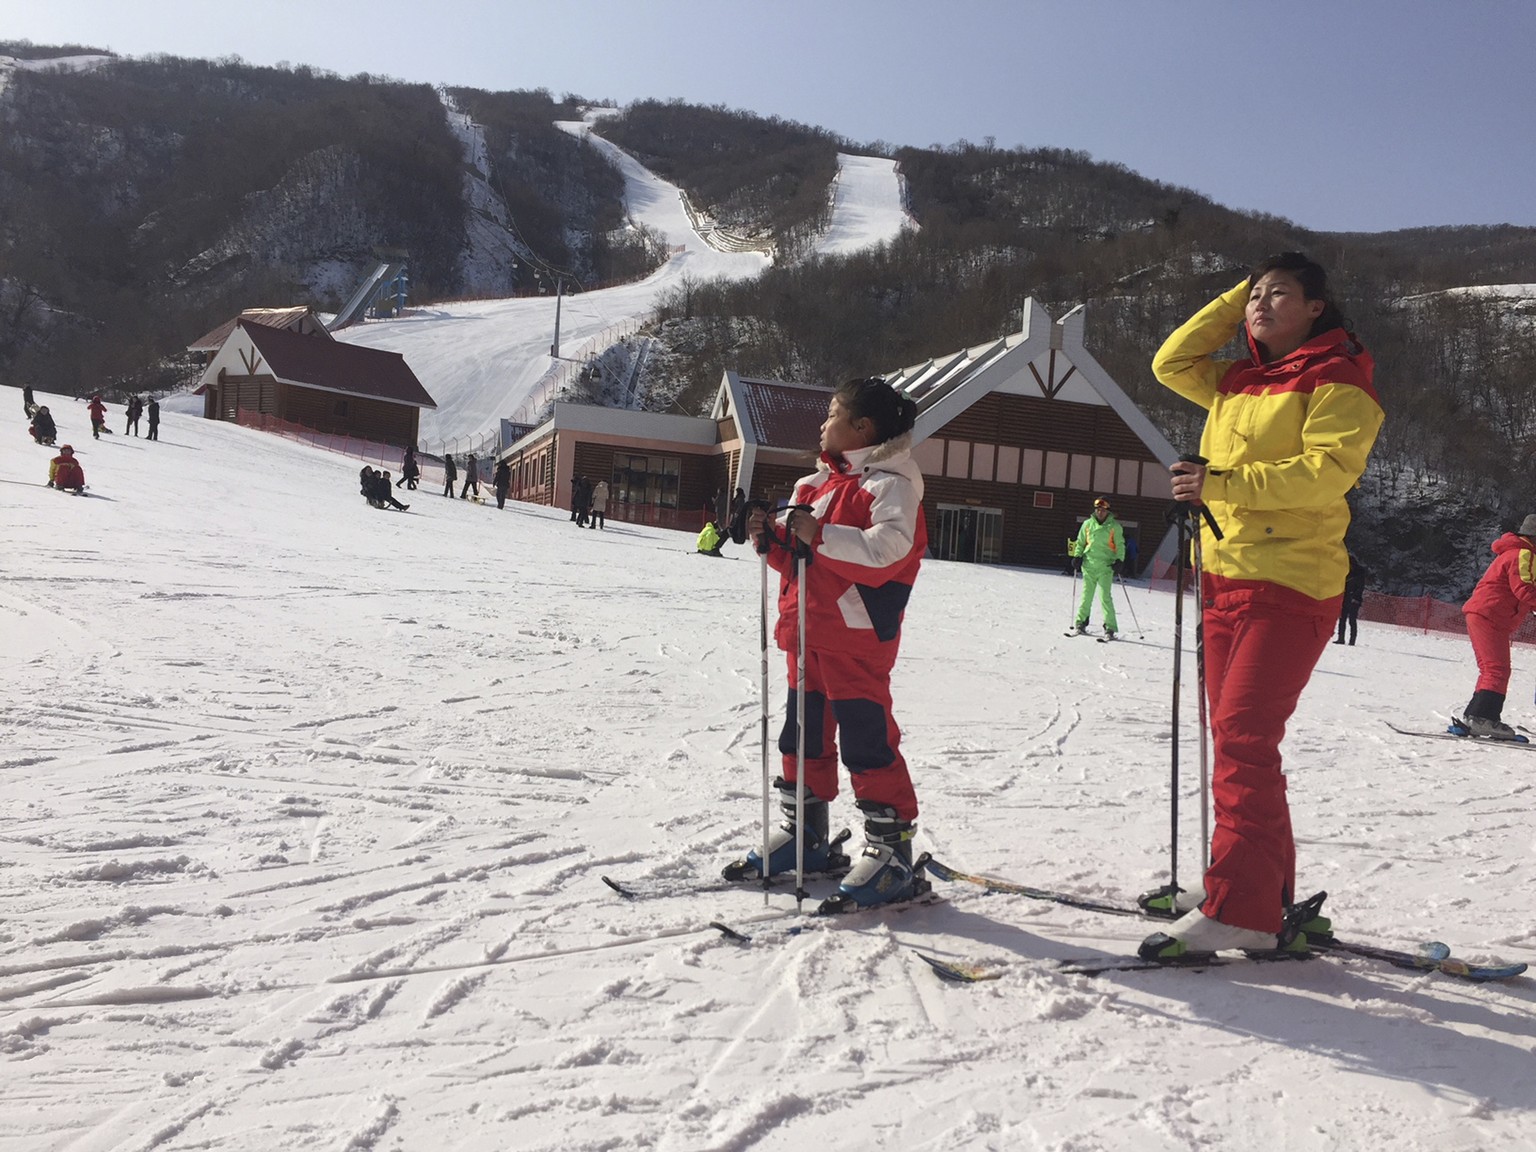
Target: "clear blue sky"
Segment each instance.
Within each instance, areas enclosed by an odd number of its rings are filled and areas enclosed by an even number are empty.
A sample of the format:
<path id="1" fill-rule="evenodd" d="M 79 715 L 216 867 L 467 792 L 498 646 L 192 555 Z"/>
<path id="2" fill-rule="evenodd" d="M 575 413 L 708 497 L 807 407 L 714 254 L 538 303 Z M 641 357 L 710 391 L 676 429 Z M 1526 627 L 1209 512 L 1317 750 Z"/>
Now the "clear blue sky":
<path id="1" fill-rule="evenodd" d="M 359 72 L 488 89 L 541 88 L 622 102 L 654 96 L 740 108 L 827 127 L 852 139 L 924 146 L 993 137 L 999 146 L 1066 146 L 1197 191 L 1231 207 L 1269 212 L 1314 229 L 1375 231 L 1439 224 L 1536 224 L 1536 7 L 1534 0 L 662 0 L 479 0 L 231 3 L 224 0 L 0 0 L 0 38 L 94 44 L 125 55 L 239 56 L 253 64 L 304 63 L 348 75 Z"/>

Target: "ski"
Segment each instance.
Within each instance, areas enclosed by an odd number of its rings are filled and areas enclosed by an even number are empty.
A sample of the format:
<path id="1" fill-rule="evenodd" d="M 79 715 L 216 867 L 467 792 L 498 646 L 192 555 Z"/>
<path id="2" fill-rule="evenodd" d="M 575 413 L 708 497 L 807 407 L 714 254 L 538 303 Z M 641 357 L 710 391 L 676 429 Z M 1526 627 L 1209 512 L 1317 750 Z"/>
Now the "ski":
<path id="1" fill-rule="evenodd" d="M 782 890 L 786 884 L 793 885 L 794 873 L 786 872 L 773 875 L 765 886 L 760 875 L 746 875 L 739 879 L 728 879 L 720 875 L 706 878 L 660 877 L 620 880 L 604 874 L 600 877 L 604 884 L 625 899 L 634 900 L 735 891 Z M 831 840 L 835 867 L 805 873 L 806 880 L 839 879 L 851 868 L 851 860 L 837 849 L 850 838 L 850 832 L 844 828 Z M 736 867 L 745 861 L 729 866 Z"/>
<path id="2" fill-rule="evenodd" d="M 1053 970 L 1062 974 L 1090 976 L 1164 969 L 1190 969 L 1201 971 L 1212 968 L 1253 963 L 1271 963 L 1302 960 L 1333 954 L 1371 958 L 1371 952 L 1390 953 L 1393 959 L 1377 956 L 1393 966 L 1425 971 L 1433 971 L 1479 983 L 1503 981 L 1520 975 L 1527 969 L 1524 963 L 1489 965 L 1470 964 L 1450 956 L 1448 947 L 1437 942 L 1426 945 L 1417 955 L 1381 950 L 1312 948 L 1302 952 L 1279 950 L 1226 955 L 1196 954 L 1167 961 L 1146 960 L 1135 957 L 1083 957 L 1057 961 Z M 976 962 L 948 960 L 914 949 L 916 953 L 940 978 L 950 982 L 971 984 L 1001 979 L 1006 970 L 1006 963 L 991 965 Z"/>
<path id="3" fill-rule="evenodd" d="M 1501 740 L 1484 737 L 1475 737 L 1459 726 L 1453 725 L 1442 731 L 1429 731 L 1406 729 L 1386 721 L 1387 727 L 1400 734 L 1421 738 L 1459 741 L 1465 744 L 1473 744 L 1488 746 L 1521 748 L 1536 751 L 1536 746 L 1524 735 L 1514 740 Z"/>
<path id="4" fill-rule="evenodd" d="M 944 897 L 930 888 L 908 899 L 830 912 L 813 911 L 803 916 L 795 917 L 790 913 L 782 923 L 773 924 L 774 936 L 795 936 L 818 924 L 828 924 L 866 917 L 871 914 L 882 913 L 895 914 L 946 902 Z M 762 935 L 742 931 L 739 926 L 721 920 L 709 921 L 708 927 L 718 931 L 723 938 L 745 946 L 753 944 Z"/>
<path id="5" fill-rule="evenodd" d="M 1524 973 L 1528 967 L 1525 962 L 1474 964 L 1452 956 L 1449 946 L 1437 941 L 1424 943 L 1415 952 L 1355 942 L 1334 937 L 1309 937 L 1310 952 L 1346 954 L 1408 970 L 1437 971 L 1448 976 L 1473 982 L 1485 982 L 1509 979 Z M 929 859 L 926 871 L 944 880 L 974 884 L 992 892 L 1023 896 L 1085 911 L 1151 920 L 1166 921 L 1176 917 L 1128 904 L 1102 901 L 1028 886 L 995 878 L 960 872 L 935 859 Z M 1160 966 L 1157 962 L 1137 961 L 1153 967 Z"/>

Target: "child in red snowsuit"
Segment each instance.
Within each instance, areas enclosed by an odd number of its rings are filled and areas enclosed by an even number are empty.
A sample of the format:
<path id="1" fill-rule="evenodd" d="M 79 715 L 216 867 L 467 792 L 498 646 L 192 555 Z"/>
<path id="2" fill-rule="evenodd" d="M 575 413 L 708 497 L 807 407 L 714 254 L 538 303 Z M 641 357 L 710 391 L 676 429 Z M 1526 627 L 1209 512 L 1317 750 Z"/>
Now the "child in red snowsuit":
<path id="1" fill-rule="evenodd" d="M 776 641 L 789 655 L 789 701 L 779 742 L 784 776 L 776 783 L 788 821 L 770 840 L 768 873 L 793 869 L 795 826 L 803 819 L 796 802 L 797 698 L 803 692 L 805 709 L 805 867 L 823 869 L 831 863 L 827 803 L 838 794 L 838 736 L 858 807 L 864 813 L 867 845 L 833 901 L 841 907 L 867 905 L 908 898 L 914 891 L 911 844 L 918 807 L 891 707 L 890 676 L 898 651 L 903 614 L 928 541 L 922 508 L 923 478 L 909 452 L 917 405 L 877 377 L 845 383 L 832 397 L 821 429 L 819 470 L 797 482 L 789 509 L 771 532 L 761 509 L 748 518 L 747 528 L 782 579 Z M 792 546 L 806 556 L 805 679 L 797 683 L 799 593 Z M 762 857 L 754 851 L 747 858 L 749 875 L 762 875 Z"/>
<path id="2" fill-rule="evenodd" d="M 67 444 L 61 447 L 59 455 L 50 461 L 48 486 L 61 490 L 74 489 L 77 494 L 83 494 L 85 483 L 83 468 L 75 457 L 73 447 Z"/>
<path id="3" fill-rule="evenodd" d="M 1528 515 L 1521 524 L 1517 533 L 1504 533 L 1490 546 L 1495 558 L 1462 608 L 1479 671 L 1473 696 L 1462 713 L 1452 718 L 1472 736 L 1508 740 L 1520 738 L 1501 718 L 1511 672 L 1511 636 L 1528 614 L 1536 608 L 1536 515 Z"/>

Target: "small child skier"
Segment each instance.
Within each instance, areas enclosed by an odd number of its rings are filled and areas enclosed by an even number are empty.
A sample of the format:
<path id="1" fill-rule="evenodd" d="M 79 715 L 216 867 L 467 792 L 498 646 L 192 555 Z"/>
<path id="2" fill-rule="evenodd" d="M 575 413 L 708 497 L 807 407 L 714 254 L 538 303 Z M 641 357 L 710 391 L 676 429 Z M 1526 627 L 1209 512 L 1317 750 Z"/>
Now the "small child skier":
<path id="1" fill-rule="evenodd" d="M 1490 545 L 1495 557 L 1462 608 L 1479 671 L 1473 696 L 1461 714 L 1453 716 L 1454 722 L 1471 736 L 1501 740 L 1522 739 L 1501 717 L 1511 673 L 1511 636 L 1531 611 L 1536 610 L 1536 514 L 1526 516 L 1515 533 L 1505 533 Z"/>
<path id="2" fill-rule="evenodd" d="M 61 491 L 73 489 L 76 495 L 84 495 L 85 480 L 82 466 L 74 455 L 74 451 L 71 445 L 65 444 L 60 449 L 60 454 L 50 461 L 48 486 Z"/>
<path id="3" fill-rule="evenodd" d="M 768 875 L 795 868 L 795 829 L 802 821 L 806 870 L 826 870 L 838 863 L 829 834 L 828 802 L 838 794 L 837 731 L 858 807 L 864 814 L 867 845 L 824 912 L 908 899 L 918 891 L 911 846 L 918 807 L 891 707 L 890 676 L 898 652 L 901 622 L 927 543 L 922 474 L 909 453 L 917 405 L 879 378 L 851 380 L 833 393 L 821 431 L 819 470 L 796 483 L 790 507 L 770 525 L 762 507 L 752 508 L 745 527 L 781 578 L 776 641 L 788 653 L 789 689 L 785 723 L 779 739 L 784 776 L 775 782 L 787 820 L 769 839 Z M 806 557 L 805 684 L 797 684 L 798 588 L 791 549 L 796 545 Z M 797 692 L 805 692 L 805 812 L 796 803 Z M 724 873 L 733 880 L 763 875 L 762 855 L 755 851 Z"/>

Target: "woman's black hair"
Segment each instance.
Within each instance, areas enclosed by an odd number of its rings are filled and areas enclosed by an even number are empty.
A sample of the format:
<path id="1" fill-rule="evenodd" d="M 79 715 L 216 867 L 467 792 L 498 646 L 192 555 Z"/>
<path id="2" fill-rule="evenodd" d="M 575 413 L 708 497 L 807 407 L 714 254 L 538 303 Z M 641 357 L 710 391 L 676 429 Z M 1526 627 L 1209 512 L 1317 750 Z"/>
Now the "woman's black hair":
<path id="1" fill-rule="evenodd" d="M 1302 285 L 1305 300 L 1321 300 L 1326 306 L 1315 320 L 1308 334 L 1308 340 L 1335 328 L 1350 329 L 1348 321 L 1332 298 L 1325 269 L 1301 252 L 1292 251 L 1276 254 L 1262 261 L 1251 270 L 1249 280 L 1250 287 L 1270 271 L 1280 271 L 1292 276 Z"/>
<path id="2" fill-rule="evenodd" d="M 910 431 L 915 423 L 917 408 L 915 401 L 895 389 L 879 376 L 849 380 L 836 390 L 835 397 L 850 419 L 868 418 L 876 428 L 876 443 L 882 443 Z"/>

